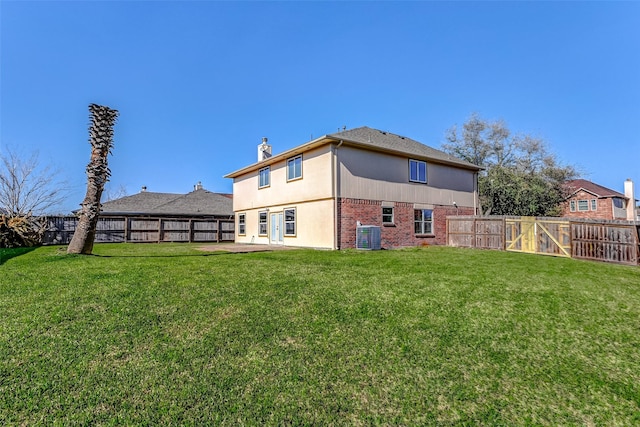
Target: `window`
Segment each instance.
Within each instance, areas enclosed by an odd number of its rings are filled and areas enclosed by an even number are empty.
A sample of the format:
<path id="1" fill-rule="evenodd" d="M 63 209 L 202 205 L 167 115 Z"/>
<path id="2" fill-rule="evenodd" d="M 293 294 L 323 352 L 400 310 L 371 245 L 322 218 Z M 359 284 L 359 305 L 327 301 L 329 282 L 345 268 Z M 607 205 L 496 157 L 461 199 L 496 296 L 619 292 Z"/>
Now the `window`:
<path id="1" fill-rule="evenodd" d="M 267 213 L 266 211 L 264 212 L 259 212 L 259 235 L 267 235 Z"/>
<path id="2" fill-rule="evenodd" d="M 414 214 L 415 234 L 433 234 L 432 222 L 433 224 L 433 211 L 429 209 L 418 209 L 414 210 Z"/>
<path id="3" fill-rule="evenodd" d="M 270 185 L 270 167 L 266 167 L 259 170 L 259 188 L 266 187 Z"/>
<path id="4" fill-rule="evenodd" d="M 246 218 L 246 214 L 242 213 L 238 215 L 238 234 L 241 235 L 245 235 L 246 233 L 246 224 L 245 222 Z"/>
<path id="5" fill-rule="evenodd" d="M 578 200 L 578 210 L 581 211 L 588 211 L 589 209 L 589 207 L 588 200 Z"/>
<path id="6" fill-rule="evenodd" d="M 387 225 L 394 224 L 394 216 L 393 207 L 382 207 L 382 221 L 383 225 Z"/>
<path id="7" fill-rule="evenodd" d="M 302 155 L 299 155 L 293 158 L 292 158 L 287 161 L 287 181 L 298 179 L 302 177 Z"/>
<path id="8" fill-rule="evenodd" d="M 409 162 L 409 167 L 410 175 L 409 180 L 412 182 L 427 183 L 426 174 L 426 162 L 410 159 Z"/>
<path id="9" fill-rule="evenodd" d="M 591 209 L 592 211 L 596 211 L 597 209 L 597 203 L 596 199 L 592 199 L 591 202 Z"/>
<path id="10" fill-rule="evenodd" d="M 284 236 L 296 236 L 296 210 L 293 208 L 289 209 L 284 209 L 284 221 L 285 229 Z"/>
<path id="11" fill-rule="evenodd" d="M 575 200 L 571 200 L 570 203 L 570 210 L 571 212 L 575 212 L 576 210 L 576 202 Z"/>
<path id="12" fill-rule="evenodd" d="M 618 197 L 614 197 L 613 200 L 613 204 L 615 208 L 619 208 L 622 209 L 626 208 L 626 204 L 624 199 Z"/>

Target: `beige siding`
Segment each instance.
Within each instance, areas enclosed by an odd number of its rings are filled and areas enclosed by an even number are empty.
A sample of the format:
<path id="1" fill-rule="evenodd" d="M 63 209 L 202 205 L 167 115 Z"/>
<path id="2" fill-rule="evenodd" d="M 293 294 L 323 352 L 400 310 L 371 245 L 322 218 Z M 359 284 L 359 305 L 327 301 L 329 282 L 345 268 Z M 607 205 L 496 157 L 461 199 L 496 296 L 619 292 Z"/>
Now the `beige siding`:
<path id="1" fill-rule="evenodd" d="M 236 211 L 236 215 L 242 213 L 246 214 L 246 235 L 236 235 L 236 243 L 270 244 L 269 233 L 271 233 L 271 214 L 281 212 L 285 209 L 296 208 L 296 236 L 283 236 L 283 245 L 289 246 L 334 249 L 334 199 L 328 199 L 311 202 L 300 202 L 274 206 L 270 207 L 268 213 L 267 236 L 258 236 L 258 230 L 259 212 L 265 209 L 253 209 Z M 236 225 L 236 234 L 238 227 Z"/>
<path id="2" fill-rule="evenodd" d="M 330 144 L 302 154 L 303 161 L 302 166 L 302 179 L 287 182 L 287 175 L 286 160 L 271 165 L 271 183 L 269 187 L 263 188 L 258 188 L 259 178 L 259 172 L 256 171 L 234 179 L 233 189 L 234 199 L 234 211 L 262 208 L 294 202 L 300 202 L 324 199 L 332 197 L 331 160 L 331 153 Z"/>
<path id="3" fill-rule="evenodd" d="M 409 183 L 409 167 L 408 158 L 376 152 L 367 151 L 350 147 L 341 147 L 338 151 L 340 166 L 340 197 L 359 199 L 382 200 L 415 203 L 425 203 L 447 205 L 452 205 L 455 201 L 459 207 L 474 207 L 474 172 L 443 165 L 427 162 L 427 184 Z"/>

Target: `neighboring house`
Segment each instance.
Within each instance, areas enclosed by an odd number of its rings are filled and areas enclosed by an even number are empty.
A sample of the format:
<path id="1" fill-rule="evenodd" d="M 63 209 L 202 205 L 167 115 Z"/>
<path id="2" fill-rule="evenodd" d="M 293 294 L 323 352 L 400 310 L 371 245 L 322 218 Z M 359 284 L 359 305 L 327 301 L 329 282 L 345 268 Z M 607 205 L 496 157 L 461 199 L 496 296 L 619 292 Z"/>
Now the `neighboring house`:
<path id="1" fill-rule="evenodd" d="M 362 127 L 320 137 L 274 156 L 265 138 L 258 148 L 259 161 L 225 176 L 233 179 L 233 201 L 236 218 L 236 243 L 284 244 L 292 246 L 337 249 L 355 247 L 357 224 L 381 226 L 381 247 L 386 248 L 446 243 L 446 215 L 474 215 L 478 210 L 477 176 L 481 168 L 406 137 L 366 127 Z"/>
<path id="2" fill-rule="evenodd" d="M 635 201 L 633 189 L 633 184 L 629 179 L 625 183 L 625 194 L 620 193 L 587 180 L 583 179 L 578 179 L 565 182 L 565 190 L 568 195 L 563 205 L 562 217 L 566 217 L 609 220 L 635 220 Z"/>
<path id="3" fill-rule="evenodd" d="M 159 193 L 146 191 L 146 187 L 143 187 L 141 192 L 137 194 L 102 203 L 101 216 L 132 216 L 167 217 L 176 218 L 181 217 L 226 219 L 233 218 L 233 208 L 232 195 L 211 192 L 202 188 L 202 184 L 198 183 L 192 192 L 185 194 Z"/>

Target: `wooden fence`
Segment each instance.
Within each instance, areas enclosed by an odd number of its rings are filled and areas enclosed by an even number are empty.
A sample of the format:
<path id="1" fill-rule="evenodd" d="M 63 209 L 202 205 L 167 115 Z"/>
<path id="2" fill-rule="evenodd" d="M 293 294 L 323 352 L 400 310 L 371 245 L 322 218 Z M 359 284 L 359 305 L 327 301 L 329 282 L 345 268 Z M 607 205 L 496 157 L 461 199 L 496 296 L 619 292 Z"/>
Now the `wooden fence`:
<path id="1" fill-rule="evenodd" d="M 96 229 L 96 242 L 213 242 L 234 241 L 234 231 L 235 223 L 233 219 L 172 218 L 148 217 L 100 217 Z M 66 244 L 70 242 L 77 225 L 77 218 L 73 216 L 60 216 L 58 217 L 47 217 L 48 230 L 44 234 L 43 241 L 44 245 Z"/>
<path id="2" fill-rule="evenodd" d="M 578 258 L 633 265 L 638 265 L 640 258 L 640 225 L 627 221 L 610 221 L 582 220 L 563 218 L 515 217 L 483 217 L 453 216 L 447 218 L 447 242 L 449 246 L 471 247 L 512 251 Z"/>

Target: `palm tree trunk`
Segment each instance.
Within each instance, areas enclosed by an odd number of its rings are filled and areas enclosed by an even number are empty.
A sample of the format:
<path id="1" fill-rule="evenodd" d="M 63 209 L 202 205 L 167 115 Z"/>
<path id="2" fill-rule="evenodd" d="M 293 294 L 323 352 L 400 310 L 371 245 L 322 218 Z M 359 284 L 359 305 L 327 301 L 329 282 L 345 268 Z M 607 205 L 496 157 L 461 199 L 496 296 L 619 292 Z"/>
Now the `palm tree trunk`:
<path id="1" fill-rule="evenodd" d="M 70 254 L 92 254 L 96 228 L 101 206 L 100 201 L 104 187 L 110 176 L 110 171 L 108 167 L 108 157 L 113 146 L 113 128 L 119 112 L 103 105 L 89 104 L 91 122 L 89 130 L 90 137 L 89 141 L 92 147 L 91 152 L 91 158 L 86 170 L 88 180 L 86 196 L 82 203 L 77 226 L 67 251 Z"/>

